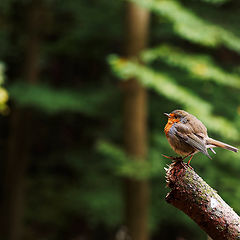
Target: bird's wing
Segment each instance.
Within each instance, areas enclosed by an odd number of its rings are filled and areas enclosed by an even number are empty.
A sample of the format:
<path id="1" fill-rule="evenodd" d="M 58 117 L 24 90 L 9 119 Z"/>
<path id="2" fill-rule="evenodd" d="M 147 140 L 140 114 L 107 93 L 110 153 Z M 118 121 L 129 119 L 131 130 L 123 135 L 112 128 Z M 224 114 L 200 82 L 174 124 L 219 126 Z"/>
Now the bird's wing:
<path id="1" fill-rule="evenodd" d="M 175 125 L 177 131 L 174 133 L 185 142 L 191 146 L 204 154 L 211 159 L 211 158 L 207 151 L 206 145 L 204 139 L 204 135 L 203 137 L 202 133 L 194 133 L 191 128 L 190 128 L 185 125 L 180 123 Z"/>

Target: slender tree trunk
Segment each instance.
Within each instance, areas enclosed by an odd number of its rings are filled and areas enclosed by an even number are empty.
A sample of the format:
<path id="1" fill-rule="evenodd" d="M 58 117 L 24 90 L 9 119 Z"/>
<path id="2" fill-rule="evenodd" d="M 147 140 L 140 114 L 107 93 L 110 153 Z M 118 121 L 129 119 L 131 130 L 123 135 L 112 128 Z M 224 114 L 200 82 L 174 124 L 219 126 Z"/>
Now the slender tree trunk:
<path id="1" fill-rule="evenodd" d="M 123 83 L 124 99 L 124 140 L 126 152 L 140 161 L 145 161 L 147 150 L 147 95 L 146 91 L 140 83 L 135 79 L 129 79 L 128 81 Z M 129 232 L 130 238 L 133 240 L 145 240 L 149 239 L 148 224 L 149 187 L 147 180 L 136 180 L 131 178 L 125 179 L 126 209 L 126 215 L 125 213 L 126 222 Z M 135 3 L 128 2 L 126 11 L 127 15 L 126 22 L 126 53 L 127 57 L 138 57 L 139 53 L 146 47 L 147 41 L 149 21 L 149 12 L 136 5 Z"/>
<path id="2" fill-rule="evenodd" d="M 18 240 L 22 238 L 22 231 L 24 207 L 24 200 L 25 180 L 26 170 L 28 165 L 28 161 L 30 153 L 31 142 L 31 138 L 33 130 L 31 114 L 29 110 L 20 109 L 14 106 L 12 108 L 10 119 L 10 125 L 7 154 L 7 159 L 5 167 L 5 189 L 4 194 L 5 226 L 5 239 L 10 240 Z M 27 29 L 27 35 L 25 56 L 23 56 L 24 61 L 23 66 L 23 79 L 30 84 L 35 84 L 37 81 L 39 73 L 39 69 L 38 65 L 40 52 L 40 25 L 42 22 L 41 16 L 42 10 L 39 5 L 40 1 L 37 1 L 32 3 L 28 10 L 26 19 Z"/>

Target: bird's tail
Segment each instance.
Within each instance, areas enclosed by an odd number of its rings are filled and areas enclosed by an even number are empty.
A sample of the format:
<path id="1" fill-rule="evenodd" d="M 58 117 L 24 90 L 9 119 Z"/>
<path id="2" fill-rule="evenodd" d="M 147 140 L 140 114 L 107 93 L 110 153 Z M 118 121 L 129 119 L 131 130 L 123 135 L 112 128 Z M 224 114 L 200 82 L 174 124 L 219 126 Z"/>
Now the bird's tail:
<path id="1" fill-rule="evenodd" d="M 214 147 L 218 147 L 226 149 L 234 152 L 238 152 L 238 149 L 232 146 L 222 142 L 216 140 L 211 138 L 208 138 L 207 141 L 207 145 L 209 148 Z"/>

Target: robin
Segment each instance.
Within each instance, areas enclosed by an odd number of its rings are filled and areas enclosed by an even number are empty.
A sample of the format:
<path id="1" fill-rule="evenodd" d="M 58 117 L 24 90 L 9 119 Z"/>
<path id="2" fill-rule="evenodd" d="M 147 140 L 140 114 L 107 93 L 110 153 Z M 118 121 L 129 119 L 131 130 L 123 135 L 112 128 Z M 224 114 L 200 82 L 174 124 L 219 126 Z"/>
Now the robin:
<path id="1" fill-rule="evenodd" d="M 238 149 L 232 146 L 222 142 L 213 139 L 208 136 L 207 129 L 202 122 L 192 115 L 185 111 L 181 110 L 175 110 L 169 114 L 167 113 L 163 113 L 168 117 L 168 121 L 164 129 L 167 138 L 169 143 L 175 152 L 180 155 L 185 157 L 176 158 L 165 156 L 166 157 L 175 160 L 182 160 L 190 156 L 190 158 L 188 162 L 188 166 L 190 166 L 190 162 L 195 153 L 201 152 L 205 155 L 211 159 L 211 158 L 207 150 L 208 148 L 215 154 L 217 153 L 213 149 L 214 147 L 218 147 L 226 149 L 234 152 L 238 152 Z"/>

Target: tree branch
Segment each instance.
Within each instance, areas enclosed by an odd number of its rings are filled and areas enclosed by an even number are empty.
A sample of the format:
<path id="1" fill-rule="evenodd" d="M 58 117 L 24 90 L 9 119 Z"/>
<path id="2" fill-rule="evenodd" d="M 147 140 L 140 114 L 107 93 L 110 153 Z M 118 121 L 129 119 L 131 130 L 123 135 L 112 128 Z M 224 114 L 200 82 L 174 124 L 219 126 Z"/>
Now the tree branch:
<path id="1" fill-rule="evenodd" d="M 227 205 L 214 189 L 213 189 L 200 177 L 190 168 L 185 163 L 178 161 L 171 164 L 167 170 L 166 176 L 167 180 L 167 185 L 171 190 L 166 197 L 166 201 L 184 212 L 191 218 L 211 237 L 215 240 L 233 240 L 240 239 L 240 218 L 229 205 Z"/>

